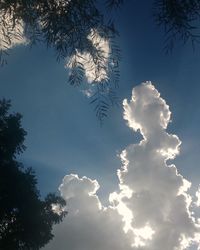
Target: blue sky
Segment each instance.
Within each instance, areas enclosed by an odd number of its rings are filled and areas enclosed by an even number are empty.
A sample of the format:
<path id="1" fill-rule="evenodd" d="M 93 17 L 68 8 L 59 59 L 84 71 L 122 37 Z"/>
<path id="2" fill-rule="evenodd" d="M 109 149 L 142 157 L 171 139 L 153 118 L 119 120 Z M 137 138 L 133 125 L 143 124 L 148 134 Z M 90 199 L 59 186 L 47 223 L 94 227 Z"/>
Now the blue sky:
<path id="1" fill-rule="evenodd" d="M 20 159 L 28 166 L 32 166 L 36 172 L 42 194 L 52 191 L 56 191 L 64 175 L 71 173 L 75 173 L 81 176 L 85 175 L 93 179 L 97 179 L 101 187 L 99 193 L 103 200 L 116 188 L 117 183 L 116 170 L 120 168 L 121 164 L 118 154 L 129 144 L 138 142 L 141 137 L 129 129 L 122 117 L 122 107 L 113 109 L 101 128 L 88 99 L 76 88 L 69 85 L 67 81 L 68 73 L 63 64 L 56 61 L 54 52 L 40 45 L 31 49 L 25 46 L 15 47 L 8 58 L 8 65 L 0 68 L 0 97 L 4 97 L 12 100 L 12 109 L 23 114 L 23 126 L 28 133 L 25 143 L 27 149 Z M 177 134 L 182 142 L 181 153 L 174 161 L 178 169 L 188 180 L 193 182 L 195 191 L 200 181 L 200 134 L 199 130 L 200 116 L 200 105 L 199 101 L 200 91 L 200 76 L 199 72 L 200 64 L 200 48 L 198 44 L 193 52 L 191 44 L 182 45 L 178 42 L 171 54 L 166 54 L 162 51 L 164 43 L 164 34 L 161 29 L 156 26 L 151 15 L 151 1 L 128 1 L 118 13 L 116 17 L 116 22 L 120 35 L 119 42 L 122 52 L 121 72 L 120 85 L 118 94 L 121 101 L 125 98 L 130 99 L 132 88 L 144 81 L 152 81 L 162 96 L 170 106 L 173 122 L 169 125 L 168 132 Z"/>
<path id="2" fill-rule="evenodd" d="M 118 169 L 120 165 L 119 159 L 115 156 L 127 145 L 137 140 L 137 136 L 131 133 L 122 119 L 122 108 L 115 108 L 105 122 L 103 127 L 100 127 L 92 107 L 86 97 L 76 88 L 69 86 L 67 79 L 67 72 L 64 68 L 62 62 L 57 64 L 53 51 L 49 50 L 42 46 L 31 49 L 24 47 L 18 47 L 12 50 L 8 60 L 8 65 L 1 68 L 0 79 L 0 96 L 11 99 L 14 110 L 23 114 L 23 125 L 28 133 L 26 140 L 27 151 L 20 157 L 28 164 L 32 166 L 37 171 L 41 192 L 47 192 L 55 189 L 63 176 L 68 172 L 74 172 L 89 175 L 102 181 L 106 187 L 111 185 L 109 178 L 115 182 L 114 170 Z M 151 80 L 171 107 L 173 123 L 169 126 L 169 130 L 178 134 L 183 142 L 181 155 L 176 160 L 178 168 L 189 178 L 198 183 L 198 179 L 200 175 L 200 169 L 197 165 L 200 159 L 199 126 L 200 117 L 199 94 L 199 82 L 200 50 L 198 43 L 194 52 L 190 44 L 183 46 L 178 43 L 171 54 L 163 53 L 164 35 L 161 29 L 156 26 L 151 15 L 151 3 L 145 1 L 145 8 L 143 1 L 137 3 L 128 1 L 116 16 L 116 24 L 120 33 L 120 43 L 122 54 L 120 86 L 118 94 L 121 100 L 130 97 L 132 88 L 143 81 Z"/>

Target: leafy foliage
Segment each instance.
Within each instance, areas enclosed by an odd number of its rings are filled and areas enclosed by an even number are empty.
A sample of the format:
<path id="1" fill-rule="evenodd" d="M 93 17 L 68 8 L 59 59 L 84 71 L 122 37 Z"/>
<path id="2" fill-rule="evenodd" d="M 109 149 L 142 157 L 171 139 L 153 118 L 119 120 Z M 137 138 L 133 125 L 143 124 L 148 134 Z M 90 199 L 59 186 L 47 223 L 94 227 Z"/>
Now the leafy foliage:
<path id="1" fill-rule="evenodd" d="M 70 69 L 69 79 L 70 85 L 79 86 L 82 82 L 86 81 L 85 74 L 85 68 L 81 64 L 79 58 L 83 53 L 89 54 L 89 60 L 95 67 L 95 75 L 91 85 L 96 89 L 95 92 L 99 91 L 98 83 L 101 82 L 103 70 L 106 75 L 107 87 L 112 88 L 118 86 L 119 76 L 119 71 L 120 51 L 115 41 L 118 34 L 112 21 L 105 20 L 102 9 L 103 5 L 109 8 L 119 8 L 122 4 L 124 0 L 107 0 L 102 5 L 102 1 L 90 0 L 15 0 L 0 0 L 0 6 L 1 32 L 2 35 L 0 45 L 1 64 L 5 63 L 5 56 L 11 47 L 13 40 L 17 41 L 25 37 L 27 41 L 31 46 L 40 42 L 45 43 L 47 47 L 53 48 L 56 53 L 57 60 L 63 60 L 73 58 L 73 62 Z M 108 58 L 105 58 L 104 48 L 98 46 L 98 42 L 94 34 L 98 34 L 103 39 L 109 41 L 110 52 Z M 90 71 L 94 71 L 93 67 Z M 106 81 L 104 76 L 103 81 Z M 113 78 L 114 84 L 112 82 Z"/>
<path id="2" fill-rule="evenodd" d="M 21 126 L 21 120 L 22 116 L 18 113 L 14 114 L 8 114 L 9 108 L 10 110 L 11 105 L 10 101 L 6 101 L 5 99 L 1 100 L 0 101 L 0 158 L 1 160 L 5 159 L 7 160 L 11 159 L 16 156 L 16 154 L 22 153 L 25 149 L 25 147 L 23 144 L 25 137 L 26 133 L 22 127 Z"/>
<path id="3" fill-rule="evenodd" d="M 124 0 L 107 0 L 106 3 L 108 7 L 108 8 L 113 9 L 113 8 L 117 8 L 121 7 L 124 2 Z"/>
<path id="4" fill-rule="evenodd" d="M 94 104 L 95 106 L 94 110 L 95 110 L 96 115 L 99 120 L 101 125 L 103 124 L 104 119 L 108 116 L 109 108 L 113 106 L 119 105 L 119 100 L 117 95 L 115 89 L 110 88 L 108 81 L 103 83 L 101 83 L 98 85 L 98 89 L 91 97 L 91 104 Z"/>
<path id="5" fill-rule="evenodd" d="M 167 52 L 172 50 L 176 39 L 180 39 L 185 43 L 191 40 L 193 47 L 196 42 L 199 42 L 198 25 L 200 18 L 200 0 L 156 0 L 154 4 L 154 11 L 155 19 L 158 25 L 164 26 L 165 32 L 166 34 L 165 49 Z"/>
<path id="6" fill-rule="evenodd" d="M 118 86 L 119 78 L 119 63 L 121 59 L 120 50 L 116 42 L 117 32 L 112 21 L 112 16 L 106 19 L 105 14 L 104 7 L 111 10 L 121 7 L 125 0 L 106 0 L 102 1 L 92 0 L 0 0 L 0 64 L 4 65 L 6 62 L 6 58 L 9 53 L 14 41 L 18 43 L 25 38 L 23 42 L 27 42 L 31 46 L 41 42 L 54 49 L 56 53 L 57 60 L 70 60 L 69 84 L 80 87 L 82 83 L 86 82 L 86 73 L 85 64 L 83 61 L 83 55 L 87 53 L 91 67 L 87 69 L 94 74 L 90 86 L 93 90 L 93 98 L 90 102 L 95 105 L 96 114 L 100 121 L 102 121 L 113 102 L 107 94 L 113 91 Z M 173 48 L 176 40 L 180 39 L 184 43 L 191 41 L 192 45 L 199 41 L 198 24 L 200 16 L 200 0 L 154 0 L 154 15 L 156 23 L 164 28 L 166 36 L 164 50 L 169 53 Z M 96 42 L 95 32 L 103 39 L 109 42 L 109 56 L 105 58 L 105 50 Z M 99 112 L 100 110 L 105 111 L 105 103 L 106 101 L 106 113 Z M 102 87 L 106 85 L 106 88 Z"/>
<path id="7" fill-rule="evenodd" d="M 65 202 L 62 198 L 53 194 L 48 194 L 44 200 L 40 199 L 39 191 L 36 186 L 37 180 L 34 171 L 30 168 L 24 168 L 22 164 L 16 161 L 16 155 L 24 151 L 25 148 L 23 144 L 26 133 L 21 126 L 21 115 L 17 113 L 15 114 L 9 114 L 10 102 L 3 99 L 0 103 L 0 249 L 9 250 L 18 250 L 39 249 L 49 242 L 53 237 L 52 233 L 51 233 L 53 225 L 60 222 L 66 213 L 63 209 Z M 52 206 L 56 204 L 59 212 L 54 211 Z"/>

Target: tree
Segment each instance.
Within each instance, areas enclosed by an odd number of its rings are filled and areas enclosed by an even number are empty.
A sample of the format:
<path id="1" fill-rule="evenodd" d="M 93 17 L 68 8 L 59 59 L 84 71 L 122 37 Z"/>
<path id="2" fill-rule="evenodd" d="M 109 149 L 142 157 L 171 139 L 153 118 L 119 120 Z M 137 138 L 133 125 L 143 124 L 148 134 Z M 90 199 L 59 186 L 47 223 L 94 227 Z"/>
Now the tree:
<path id="1" fill-rule="evenodd" d="M 200 18 L 200 0 L 155 0 L 154 5 L 154 13 L 155 19 L 157 24 L 164 28 L 166 36 L 165 49 L 167 52 L 172 50 L 174 46 L 176 40 L 181 40 L 184 44 L 190 40 L 194 48 L 195 43 L 200 42 L 199 37 L 200 39 L 198 27 Z"/>
<path id="2" fill-rule="evenodd" d="M 11 106 L 10 102 L 3 99 L 0 103 L 0 249 L 7 250 L 35 250 L 39 249 L 49 242 L 53 237 L 52 230 L 52 226 L 57 223 L 61 222 L 62 218 L 66 215 L 66 211 L 64 211 L 65 201 L 60 197 L 53 194 L 48 194 L 45 199 L 41 199 L 37 186 L 37 179 L 34 172 L 31 168 L 26 168 L 16 160 L 16 156 L 24 151 L 25 147 L 23 143 L 26 133 L 21 126 L 21 115 L 17 113 L 11 114 L 8 113 Z"/>
<path id="3" fill-rule="evenodd" d="M 88 89 L 87 93 L 90 98 L 90 103 L 94 105 L 96 114 L 101 123 L 107 115 L 110 108 L 114 105 L 118 104 L 118 98 L 116 92 L 118 85 L 120 73 L 119 68 L 119 63 L 121 58 L 120 51 L 116 41 L 118 33 L 114 26 L 112 19 L 112 10 L 120 7 L 126 0 L 107 0 L 103 1 L 91 0 L 0 0 L 0 64 L 4 64 L 11 48 L 16 44 L 21 43 L 25 43 L 31 46 L 43 42 L 46 46 L 55 49 L 57 61 L 64 60 L 69 70 L 69 84 L 80 87 L 81 84 L 89 81 Z M 156 23 L 165 28 L 166 38 L 164 49 L 168 52 L 171 51 L 177 39 L 181 39 L 185 44 L 189 39 L 194 44 L 199 41 L 199 35 L 197 32 L 197 22 L 200 16 L 200 4 L 199 0 L 154 0 L 154 15 Z M 108 16 L 106 10 L 110 10 Z"/>
<path id="4" fill-rule="evenodd" d="M 80 84 L 86 81 L 86 76 L 90 75 L 90 86 L 92 90 L 91 99 L 91 103 L 95 104 L 96 115 L 101 122 L 106 116 L 109 107 L 117 103 L 115 89 L 118 85 L 119 77 L 119 71 L 120 51 L 115 39 L 118 34 L 110 17 L 105 19 L 105 14 L 102 10 L 104 5 L 110 10 L 118 8 L 123 2 L 123 0 L 107 0 L 102 7 L 102 1 L 90 0 L 10 0 L 0 0 L 0 46 L 1 64 L 5 63 L 5 57 L 14 44 L 22 42 L 27 43 L 31 46 L 41 42 L 54 49 L 58 60 L 68 60 L 67 64 L 70 70 L 69 79 L 69 83 L 74 86 L 80 86 Z M 105 43 L 108 48 L 105 49 Z"/>

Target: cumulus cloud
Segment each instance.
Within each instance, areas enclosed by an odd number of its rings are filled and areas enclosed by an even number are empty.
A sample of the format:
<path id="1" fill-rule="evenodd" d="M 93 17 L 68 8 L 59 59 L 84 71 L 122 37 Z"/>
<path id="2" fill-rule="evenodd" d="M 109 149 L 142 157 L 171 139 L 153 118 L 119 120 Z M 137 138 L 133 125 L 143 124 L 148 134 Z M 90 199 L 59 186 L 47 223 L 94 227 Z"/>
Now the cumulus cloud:
<path id="1" fill-rule="evenodd" d="M 13 21 L 13 16 L 12 18 L 13 12 L 4 14 L 0 12 L 0 50 L 6 50 L 11 48 L 17 45 L 24 44 L 28 42 L 24 36 L 24 26 L 22 21 L 18 20 L 17 19 L 14 26 Z"/>
<path id="2" fill-rule="evenodd" d="M 191 184 L 179 174 L 175 166 L 167 164 L 167 160 L 172 159 L 179 153 L 180 139 L 175 135 L 169 134 L 165 131 L 170 120 L 170 112 L 169 107 L 152 84 L 148 82 L 137 87 L 133 91 L 131 102 L 124 100 L 124 118 L 132 129 L 139 130 L 144 139 L 137 145 L 131 145 L 124 150 L 121 156 L 123 163 L 123 168 L 118 171 L 121 188 L 123 191 L 123 186 L 127 186 L 133 192 L 131 197 L 127 197 L 125 193 L 119 202 L 125 203 L 129 210 L 132 211 L 133 217 L 131 225 L 131 229 L 134 233 L 135 228 L 144 228 L 148 225 L 153 231 L 152 237 L 146 244 L 146 240 L 142 240 L 143 249 L 185 249 L 192 241 L 200 229 L 190 211 L 192 198 L 187 192 Z M 137 246 L 141 241 L 133 243 Z"/>
<path id="3" fill-rule="evenodd" d="M 96 194 L 99 187 L 98 182 L 86 177 L 80 178 L 76 175 L 71 174 L 64 177 L 63 181 L 60 187 L 61 195 L 67 200 L 68 204 L 67 208 L 68 212 L 67 218 L 59 225 L 55 226 L 54 231 L 56 236 L 54 239 L 45 249 L 54 250 L 63 250 L 67 249 L 82 250 L 89 250 L 116 249 L 127 250 L 131 249 L 129 237 L 123 233 L 123 223 L 116 209 L 110 206 L 108 207 L 103 207 Z"/>
<path id="4" fill-rule="evenodd" d="M 176 135 L 170 134 L 166 131 L 171 115 L 169 107 L 166 103 L 160 96 L 160 94 L 149 81 L 138 86 L 133 89 L 132 97 L 130 101 L 124 100 L 123 104 L 124 110 L 124 118 L 127 122 L 128 126 L 135 131 L 139 131 L 143 137 L 139 144 L 133 144 L 128 146 L 121 154 L 122 167 L 118 170 L 119 188 L 116 192 L 110 194 L 108 206 L 103 206 L 97 194 L 99 187 L 98 182 L 87 177 L 79 177 L 73 174 L 65 176 L 59 189 L 63 198 L 67 201 L 67 209 L 69 213 L 61 224 L 55 226 L 54 231 L 55 237 L 45 248 L 45 250 L 51 250 L 55 249 L 62 250 L 66 249 L 77 250 L 132 250 L 178 250 L 189 249 L 192 244 L 197 248 L 200 241 L 200 226 L 198 217 L 195 213 L 194 206 L 199 206 L 199 190 L 196 194 L 197 202 L 194 201 L 192 196 L 188 193 L 191 183 L 184 178 L 177 170 L 174 164 L 168 164 L 168 159 L 174 159 L 179 152 L 181 142 Z"/>

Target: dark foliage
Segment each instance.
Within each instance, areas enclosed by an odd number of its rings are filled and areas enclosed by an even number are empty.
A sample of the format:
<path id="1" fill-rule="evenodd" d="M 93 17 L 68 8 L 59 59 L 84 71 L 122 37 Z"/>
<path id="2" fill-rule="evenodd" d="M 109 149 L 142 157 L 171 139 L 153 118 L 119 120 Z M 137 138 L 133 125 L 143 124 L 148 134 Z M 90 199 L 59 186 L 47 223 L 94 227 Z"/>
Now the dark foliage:
<path id="1" fill-rule="evenodd" d="M 106 3 L 108 8 L 112 9 L 121 7 L 125 0 L 107 0 Z"/>
<path id="2" fill-rule="evenodd" d="M 25 148 L 23 144 L 25 137 L 26 133 L 22 127 L 21 126 L 21 120 L 22 116 L 18 113 L 14 114 L 9 114 L 8 112 L 11 106 L 11 105 L 10 101 L 6 101 L 5 99 L 1 100 L 0 101 L 0 160 L 9 160 L 16 156 L 16 154 L 22 153 Z"/>
<path id="3" fill-rule="evenodd" d="M 115 41 L 118 34 L 113 24 L 111 11 L 106 17 L 104 9 L 112 10 L 121 7 L 125 0 L 59 0 L 0 0 L 0 20 L 1 24 L 0 28 L 3 35 L 0 39 L 0 64 L 5 64 L 7 55 L 10 53 L 10 49 L 13 39 L 18 40 L 25 36 L 30 46 L 41 42 L 54 49 L 56 53 L 57 60 L 65 60 L 69 58 L 73 58 L 69 75 L 69 83 L 74 86 L 79 86 L 86 81 L 84 65 L 80 60 L 80 56 L 84 53 L 90 53 L 90 60 L 95 66 L 95 78 L 90 84 L 94 94 L 92 98 L 91 103 L 95 105 L 95 109 L 98 119 L 102 122 L 107 115 L 110 107 L 116 104 L 110 97 L 110 93 L 115 93 L 119 80 L 119 63 L 121 58 L 119 48 Z M 154 0 L 154 15 L 156 23 L 165 29 L 166 38 L 164 48 L 165 52 L 170 52 L 178 39 L 185 43 L 190 40 L 193 47 L 199 40 L 199 32 L 198 32 L 200 13 L 200 0 Z M 109 56 L 106 62 L 103 48 L 94 46 L 95 40 L 95 36 L 91 36 L 92 31 L 96 32 L 103 38 L 109 40 Z M 106 73 L 107 77 L 100 81 L 94 80 L 100 78 L 103 69 Z M 23 26 L 23 30 L 19 28 Z"/>
<path id="4" fill-rule="evenodd" d="M 155 19 L 158 25 L 163 26 L 166 34 L 165 49 L 167 52 L 172 50 L 177 39 L 181 40 L 184 44 L 185 43 L 190 40 L 194 48 L 195 43 L 200 41 L 199 31 L 200 11 L 200 0 L 155 0 L 154 7 L 154 11 Z"/>
<path id="5" fill-rule="evenodd" d="M 120 52 L 115 39 L 118 34 L 111 19 L 105 20 L 102 10 L 105 7 L 111 9 L 116 9 L 122 5 L 123 0 L 108 0 L 104 1 L 88 0 L 4 0 L 0 0 L 0 9 L 1 27 L 3 35 L 3 47 L 0 53 L 1 63 L 5 64 L 5 57 L 9 52 L 12 39 L 20 39 L 23 35 L 31 46 L 40 42 L 45 43 L 47 47 L 51 47 L 55 50 L 57 59 L 60 60 L 68 58 L 75 58 L 70 71 L 69 79 L 69 83 L 74 86 L 78 86 L 85 81 L 85 74 L 83 65 L 79 61 L 79 55 L 83 53 L 90 53 L 90 60 L 95 66 L 95 78 L 91 84 L 96 93 L 99 91 L 99 81 L 94 80 L 99 78 L 103 69 L 107 72 L 107 77 L 102 84 L 104 85 L 106 80 L 107 88 L 115 89 L 119 80 L 119 70 Z M 90 36 L 93 31 L 97 33 L 103 38 L 109 41 L 110 51 L 108 59 L 105 66 L 105 60 L 103 48 L 94 46 L 95 40 L 95 36 Z M 20 28 L 16 31 L 16 28 L 23 25 L 23 34 Z M 97 114 L 98 118 L 102 121 L 102 116 Z M 110 100 L 106 103 L 110 106 Z M 107 91 L 102 95 L 106 96 Z M 106 99 L 110 99 L 108 95 Z"/>
<path id="6" fill-rule="evenodd" d="M 22 164 L 16 161 L 16 155 L 22 152 L 25 148 L 23 144 L 26 133 L 21 126 L 21 115 L 17 113 L 15 114 L 9 114 L 10 102 L 5 100 L 0 101 L 0 249 L 5 250 L 35 250 L 39 249 L 49 242 L 53 237 L 52 233 L 51 233 L 53 225 L 60 222 L 66 213 L 63 209 L 65 202 L 62 198 L 53 194 L 48 194 L 44 200 L 41 199 L 37 187 L 37 180 L 34 171 L 30 168 L 24 168 Z M 52 207 L 55 203 L 58 207 L 59 213 L 55 212 Z"/>

